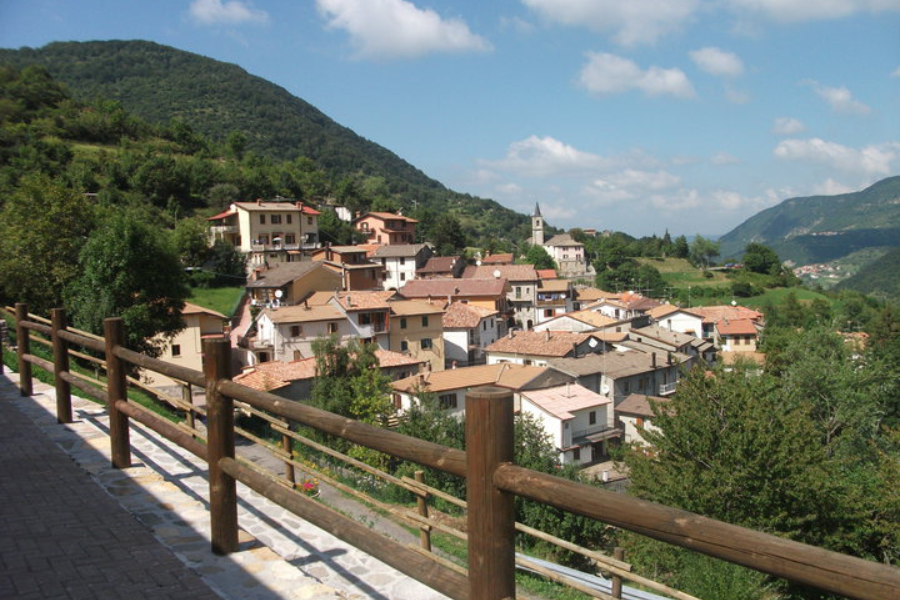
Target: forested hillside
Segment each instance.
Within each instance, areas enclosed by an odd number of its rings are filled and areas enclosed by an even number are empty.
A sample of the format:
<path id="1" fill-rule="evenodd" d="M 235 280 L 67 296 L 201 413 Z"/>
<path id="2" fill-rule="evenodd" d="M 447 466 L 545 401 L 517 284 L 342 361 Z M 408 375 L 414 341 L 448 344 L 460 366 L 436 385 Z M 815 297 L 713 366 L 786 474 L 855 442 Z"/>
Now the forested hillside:
<path id="1" fill-rule="evenodd" d="M 118 101 L 130 113 L 158 126 L 180 122 L 217 144 L 224 144 L 236 154 L 255 156 L 257 161 L 271 162 L 309 159 L 329 184 L 329 190 L 305 190 L 305 194 L 326 193 L 355 208 L 366 208 L 379 199 L 381 208 L 394 206 L 410 212 L 415 206 L 431 212 L 418 215 L 427 220 L 440 215 L 453 215 L 474 240 L 496 239 L 523 239 L 530 234 L 528 217 L 505 208 L 493 201 L 461 194 L 449 190 L 385 148 L 364 139 L 329 118 L 313 106 L 276 85 L 246 72 L 240 67 L 154 43 L 142 41 L 56 42 L 39 49 L 0 50 L 0 63 L 19 67 L 42 64 L 54 78 L 66 85 L 75 100 L 93 103 L 99 98 Z"/>
<path id="2" fill-rule="evenodd" d="M 900 177 L 891 177 L 876 183 L 862 191 L 832 196 L 819 196 L 788 199 L 778 205 L 760 212 L 720 238 L 722 257 L 735 257 L 740 255 L 747 244 L 754 242 L 763 243 L 773 248 L 783 260 L 790 260 L 799 265 L 836 260 L 864 248 L 900 245 Z"/>
<path id="3" fill-rule="evenodd" d="M 837 285 L 837 289 L 853 289 L 874 296 L 896 301 L 900 301 L 900 246 L 889 252 L 885 255 L 864 267 L 855 275 Z"/>

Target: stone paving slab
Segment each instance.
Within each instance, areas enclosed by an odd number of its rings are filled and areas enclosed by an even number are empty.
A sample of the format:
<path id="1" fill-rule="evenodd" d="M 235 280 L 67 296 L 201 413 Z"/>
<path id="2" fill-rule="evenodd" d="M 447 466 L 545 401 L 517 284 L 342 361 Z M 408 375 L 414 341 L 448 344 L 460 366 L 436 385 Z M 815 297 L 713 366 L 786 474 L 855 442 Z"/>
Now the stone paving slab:
<path id="1" fill-rule="evenodd" d="M 0 400 L 13 405 L 28 416 L 82 468 L 172 551 L 178 558 L 225 598 L 247 600 L 360 598 L 441 600 L 446 597 L 297 517 L 240 484 L 238 488 L 242 550 L 224 558 L 210 552 L 208 501 L 208 486 L 205 463 L 138 424 L 132 425 L 133 467 L 121 470 L 110 468 L 108 422 L 104 407 L 76 397 L 72 402 L 76 423 L 58 426 L 54 417 L 55 395 L 52 387 L 37 384 L 33 398 L 21 398 L 7 380 L 0 376 Z"/>

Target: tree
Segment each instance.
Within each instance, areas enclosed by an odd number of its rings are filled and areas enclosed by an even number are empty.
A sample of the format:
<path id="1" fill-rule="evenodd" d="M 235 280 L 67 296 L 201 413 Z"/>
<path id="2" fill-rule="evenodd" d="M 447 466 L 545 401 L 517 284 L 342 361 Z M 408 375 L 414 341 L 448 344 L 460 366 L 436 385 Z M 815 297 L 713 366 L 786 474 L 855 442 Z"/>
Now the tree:
<path id="1" fill-rule="evenodd" d="M 557 267 L 556 263 L 543 246 L 537 245 L 530 245 L 525 254 L 524 263 L 533 265 L 535 269 L 556 269 Z"/>
<path id="2" fill-rule="evenodd" d="M 33 313 L 47 314 L 51 308 L 63 306 L 63 290 L 79 274 L 78 257 L 93 227 L 93 210 L 86 198 L 43 175 L 35 175 L 24 178 L 18 191 L 6 200 L 0 213 L 0 292 L 11 301 L 26 302 Z"/>
<path id="3" fill-rule="evenodd" d="M 246 269 L 247 255 L 240 251 L 239 248 L 219 238 L 208 252 L 205 269 L 215 275 L 215 281 L 217 285 L 240 285 L 246 280 L 247 273 Z"/>
<path id="4" fill-rule="evenodd" d="M 181 312 L 188 293 L 185 273 L 175 252 L 167 243 L 163 232 L 150 226 L 142 216 L 132 212 L 117 212 L 111 216 L 92 234 L 81 252 L 78 264 L 79 274 L 66 290 L 66 304 L 75 326 L 98 334 L 102 333 L 104 319 L 108 317 L 122 317 L 126 328 L 126 343 L 130 348 L 157 357 L 172 337 L 184 327 Z"/>
<path id="5" fill-rule="evenodd" d="M 182 264 L 186 267 L 203 265 L 209 255 L 208 232 L 204 223 L 198 219 L 189 218 L 178 221 L 172 234 L 172 241 L 176 252 Z"/>
<path id="6" fill-rule="evenodd" d="M 690 246 L 690 259 L 697 265 L 705 268 L 709 267 L 713 259 L 719 256 L 720 252 L 718 243 L 706 239 L 697 234 Z"/>
<path id="7" fill-rule="evenodd" d="M 759 243 L 754 242 L 747 245 L 743 259 L 743 264 L 745 268 L 752 272 L 761 274 L 778 275 L 781 270 L 781 261 L 777 254 L 769 247 Z"/>
<path id="8" fill-rule="evenodd" d="M 466 238 L 462 231 L 461 226 L 458 220 L 454 215 L 446 214 L 439 217 L 436 221 L 431 233 L 432 239 L 430 240 L 434 245 L 439 256 L 449 256 L 461 254 L 467 245 Z"/>
<path id="9" fill-rule="evenodd" d="M 680 234 L 675 240 L 673 246 L 672 256 L 676 258 L 688 258 L 690 254 L 690 250 L 689 245 L 685 236 Z"/>

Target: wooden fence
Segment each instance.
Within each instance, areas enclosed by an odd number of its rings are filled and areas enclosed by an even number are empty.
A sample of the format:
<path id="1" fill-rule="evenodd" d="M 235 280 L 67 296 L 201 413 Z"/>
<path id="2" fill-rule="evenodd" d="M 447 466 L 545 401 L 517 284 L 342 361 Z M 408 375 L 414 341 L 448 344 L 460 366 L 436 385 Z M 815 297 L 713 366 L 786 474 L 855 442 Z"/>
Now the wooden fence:
<path id="1" fill-rule="evenodd" d="M 32 395 L 32 364 L 54 374 L 58 422 L 71 422 L 71 386 L 106 404 L 109 414 L 113 467 L 126 469 L 131 463 L 129 424 L 132 418 L 208 462 L 213 553 L 228 554 L 238 549 L 237 481 L 283 507 L 415 579 L 454 599 L 495 600 L 515 597 L 514 500 L 517 495 L 782 578 L 853 598 L 893 600 L 900 597 L 900 568 L 851 557 L 516 466 L 513 459 L 513 405 L 510 390 L 485 387 L 467 393 L 466 452 L 403 435 L 236 384 L 230 378 L 230 342 L 225 338 L 204 340 L 204 372 L 176 366 L 126 349 L 122 319 L 106 319 L 103 338 L 68 329 L 64 311 L 55 308 L 49 320 L 29 315 L 25 304 L 16 304 L 15 313 L 21 395 Z M 290 423 L 301 424 L 393 456 L 467 479 L 468 569 L 461 569 L 420 550 L 391 540 L 289 487 L 279 480 L 235 459 L 234 402 L 285 421 L 281 433 L 290 438 Z M 173 423 L 127 399 L 129 365 L 163 374 L 206 390 L 208 438 L 204 444 L 191 429 Z M 70 343 L 105 355 L 107 385 L 69 370 Z M 54 361 L 45 360 L 30 352 L 31 331 L 49 336 Z M 620 560 L 608 559 L 602 568 L 637 581 Z M 407 481 L 409 488 L 425 492 L 420 482 Z M 289 453 L 285 464 L 295 465 Z"/>

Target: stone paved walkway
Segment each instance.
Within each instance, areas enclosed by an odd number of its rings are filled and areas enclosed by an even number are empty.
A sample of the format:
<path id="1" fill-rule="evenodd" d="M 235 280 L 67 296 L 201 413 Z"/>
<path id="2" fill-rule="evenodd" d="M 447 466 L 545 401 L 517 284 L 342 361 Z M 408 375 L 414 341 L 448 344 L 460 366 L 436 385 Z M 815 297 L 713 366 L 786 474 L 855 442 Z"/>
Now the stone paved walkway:
<path id="1" fill-rule="evenodd" d="M 52 440 L 70 456 L 69 466 L 76 466 L 82 481 L 62 503 L 80 506 L 79 493 L 93 480 L 101 485 L 93 490 L 117 502 L 179 558 L 184 566 L 185 586 L 199 578 L 224 598 L 247 600 L 360 598 L 441 600 L 441 595 L 280 508 L 239 484 L 239 522 L 243 532 L 241 550 L 227 557 L 216 556 L 210 551 L 207 483 L 204 464 L 190 454 L 138 425 L 132 426 L 133 467 L 119 471 L 110 467 L 106 414 L 102 406 L 78 398 L 74 402 L 75 424 L 58 425 L 53 414 L 55 403 L 53 388 L 36 383 L 34 397 L 21 399 L 8 374 L 0 377 L 0 402 L 5 412 L 18 412 L 30 418 L 34 439 Z M 28 521 L 28 515 L 8 513 L 6 507 L 0 505 L 0 555 L 6 560 L 8 547 L 7 522 Z M 26 470 L 9 464 L 7 447 L 17 442 L 0 436 L 0 462 L 3 482 L 8 474 Z M 23 511 L 29 502 L 26 490 L 12 483 L 13 490 L 2 486 L 4 503 L 17 495 Z M 211 598 L 193 591 L 187 594 L 141 596 L 135 593 L 120 593 L 130 598 Z M 36 558 L 34 569 L 52 568 L 52 555 Z M 9 596 L 3 592 L 11 581 L 0 572 L 0 599 Z M 34 598 L 80 598 L 62 593 L 21 597 Z M 122 530 L 117 525 L 121 517 L 110 523 L 114 535 Z M 85 531 L 73 539 L 91 538 Z M 116 594 L 87 597 L 118 598 Z M 15 538 L 26 539 L 31 536 L 23 532 Z M 171 585 L 174 576 L 162 582 Z M 137 561 L 151 564 L 150 559 Z"/>

